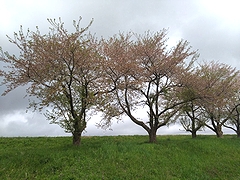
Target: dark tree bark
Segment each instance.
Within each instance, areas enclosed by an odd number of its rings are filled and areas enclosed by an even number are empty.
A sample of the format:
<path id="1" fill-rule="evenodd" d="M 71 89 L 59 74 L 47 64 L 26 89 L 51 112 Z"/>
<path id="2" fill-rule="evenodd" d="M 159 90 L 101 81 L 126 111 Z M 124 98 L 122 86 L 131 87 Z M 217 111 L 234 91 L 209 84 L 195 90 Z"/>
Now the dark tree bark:
<path id="1" fill-rule="evenodd" d="M 149 143 L 156 143 L 157 142 L 157 138 L 156 134 L 157 130 L 153 128 L 154 129 L 150 129 L 149 133 L 148 131 L 149 137 Z"/>
<path id="2" fill-rule="evenodd" d="M 73 135 L 73 145 L 78 146 L 82 145 L 81 144 L 81 132 L 74 132 Z"/>
<path id="3" fill-rule="evenodd" d="M 223 136 L 222 126 L 221 125 L 217 125 L 216 129 L 215 133 L 216 132 L 217 137 L 222 138 Z"/>
<path id="4" fill-rule="evenodd" d="M 240 138 L 240 129 L 238 129 L 237 133 L 237 137 Z"/>
<path id="5" fill-rule="evenodd" d="M 85 110 L 83 116 L 81 116 L 75 119 L 75 123 L 73 127 L 74 129 L 72 133 L 73 137 L 73 145 L 78 146 L 82 145 L 81 144 L 81 137 L 82 133 L 85 129 L 86 127 L 86 123 L 87 125 L 85 118 Z"/>
<path id="6" fill-rule="evenodd" d="M 196 138 L 197 136 L 197 131 L 192 131 L 192 138 Z"/>

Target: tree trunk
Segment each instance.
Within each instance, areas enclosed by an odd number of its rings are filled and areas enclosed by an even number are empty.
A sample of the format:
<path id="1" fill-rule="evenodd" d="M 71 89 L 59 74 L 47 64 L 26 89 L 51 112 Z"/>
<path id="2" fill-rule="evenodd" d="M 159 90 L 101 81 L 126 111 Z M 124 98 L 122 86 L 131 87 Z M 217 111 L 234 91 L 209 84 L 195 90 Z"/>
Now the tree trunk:
<path id="1" fill-rule="evenodd" d="M 82 145 L 81 144 L 81 132 L 76 131 L 74 132 L 73 133 L 73 145 L 78 146 Z"/>
<path id="2" fill-rule="evenodd" d="M 237 137 L 240 138 L 240 131 L 237 131 Z"/>
<path id="3" fill-rule="evenodd" d="M 237 137 L 240 138 L 240 128 L 239 124 L 235 127 L 237 127 L 235 132 L 237 133 Z"/>
<path id="4" fill-rule="evenodd" d="M 86 123 L 85 119 L 83 120 L 82 121 L 80 117 L 79 119 L 75 119 L 74 130 L 74 132 L 72 132 L 73 136 L 73 145 L 78 146 L 82 145 L 81 144 L 81 137 L 82 133 L 86 127 Z"/>
<path id="5" fill-rule="evenodd" d="M 197 136 L 196 132 L 198 131 L 192 131 L 192 138 L 196 138 Z"/>
<path id="6" fill-rule="evenodd" d="M 150 129 L 149 133 L 148 131 L 149 135 L 149 143 L 156 143 L 157 141 L 156 134 L 157 130 L 153 129 Z"/>
<path id="7" fill-rule="evenodd" d="M 223 137 L 223 133 L 222 128 L 220 125 L 217 125 L 216 130 L 217 137 L 222 138 Z"/>

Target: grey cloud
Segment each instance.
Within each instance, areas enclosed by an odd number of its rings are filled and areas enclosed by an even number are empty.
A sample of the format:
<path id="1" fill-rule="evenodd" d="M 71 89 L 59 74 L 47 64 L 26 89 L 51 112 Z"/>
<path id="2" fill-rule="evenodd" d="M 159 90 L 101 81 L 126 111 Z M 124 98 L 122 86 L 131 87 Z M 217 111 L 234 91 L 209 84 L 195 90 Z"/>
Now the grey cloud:
<path id="1" fill-rule="evenodd" d="M 9 115 L 2 116 L 1 119 L 4 121 L 0 121 L 0 136 L 6 136 L 10 137 L 15 136 L 54 136 L 58 135 L 62 136 L 65 135 L 69 135 L 63 132 L 65 131 L 62 129 L 57 125 L 51 124 L 50 126 L 49 124 L 41 114 L 31 113 L 26 114 L 24 111 L 20 111 L 12 113 L 12 117 Z"/>
<path id="2" fill-rule="evenodd" d="M 28 106 L 28 102 L 29 104 L 28 98 L 24 98 L 24 97 L 26 94 L 25 90 L 27 89 L 24 87 L 20 87 L 16 89 L 9 93 L 5 96 L 0 96 L 0 116 L 1 118 L 1 115 L 6 114 L 13 113 L 15 111 L 26 111 L 26 110 Z M 5 88 L 0 88 L 3 90 L 5 90 Z"/>
<path id="3" fill-rule="evenodd" d="M 192 24 L 182 29 L 182 34 L 181 34 L 183 38 L 188 40 L 194 49 L 199 49 L 199 53 L 201 54 L 200 59 L 209 60 L 214 60 L 226 63 L 231 65 L 234 67 L 240 68 L 240 64 L 238 61 L 240 58 L 240 53 L 238 50 L 240 47 L 239 41 L 240 37 L 240 33 L 235 31 L 237 29 L 232 29 L 227 26 L 224 26 L 221 21 L 216 21 L 210 17 L 202 16 L 192 20 L 189 24 Z"/>

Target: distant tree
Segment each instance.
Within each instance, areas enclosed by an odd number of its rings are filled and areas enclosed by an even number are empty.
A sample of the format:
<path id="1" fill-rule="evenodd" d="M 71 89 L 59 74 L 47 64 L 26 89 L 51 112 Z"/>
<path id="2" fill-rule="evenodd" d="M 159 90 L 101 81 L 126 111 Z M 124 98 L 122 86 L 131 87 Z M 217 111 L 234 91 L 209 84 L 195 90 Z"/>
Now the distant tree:
<path id="1" fill-rule="evenodd" d="M 224 123 L 224 127 L 228 128 L 234 131 L 237 135 L 240 139 L 240 93 L 238 89 L 235 94 L 236 95 L 229 99 L 228 98 L 227 108 L 230 115 L 229 119 L 225 125 Z M 238 75 L 236 79 L 236 83 L 239 89 L 239 77 Z"/>
<path id="2" fill-rule="evenodd" d="M 33 101 L 29 106 L 41 109 L 48 106 L 46 116 L 53 123 L 58 124 L 68 132 L 72 132 L 74 145 L 80 145 L 82 133 L 86 127 L 87 121 L 87 112 L 96 102 L 98 92 L 102 90 L 103 86 L 101 82 L 102 78 L 102 64 L 101 59 L 97 51 L 97 42 L 95 37 L 86 33 L 92 22 L 92 21 L 84 28 L 80 28 L 81 17 L 78 21 L 73 21 L 75 31 L 70 33 L 64 28 L 64 24 L 61 20 L 57 21 L 52 19 L 47 19 L 51 25 L 49 34 L 41 34 L 38 28 L 35 32 L 28 30 L 26 36 L 21 28 L 19 33 L 15 33 L 13 38 L 8 37 L 11 43 L 15 44 L 20 49 L 20 56 L 10 55 L 7 51 L 2 55 L 1 60 L 8 65 L 5 71 L 0 70 L 0 76 L 4 77 L 3 84 L 7 85 L 7 89 L 3 96 L 17 87 L 27 84 L 29 85 L 27 92 L 30 96 L 35 96 L 39 101 Z"/>
<path id="3" fill-rule="evenodd" d="M 236 86 L 235 79 L 238 73 L 235 69 L 228 65 L 211 61 L 213 62 L 201 64 L 198 70 L 199 77 L 201 78 L 202 86 L 204 87 L 201 92 L 201 101 L 199 101 L 200 105 L 204 109 L 205 117 L 210 120 L 204 125 L 216 133 L 217 137 L 222 137 L 223 133 L 222 128 L 226 122 L 230 119 L 232 111 L 230 113 L 227 108 L 228 100 L 232 98 L 238 87 Z"/>
<path id="4" fill-rule="evenodd" d="M 192 134 L 192 138 L 196 138 L 197 136 L 197 131 L 198 131 L 204 128 L 204 126 L 206 119 L 203 114 L 203 112 L 200 106 L 197 105 L 197 97 L 192 97 L 194 99 L 189 99 L 189 101 L 186 101 L 182 107 L 178 112 L 179 113 L 179 117 L 178 118 L 180 122 L 184 129 Z M 188 97 L 191 97 L 192 96 L 189 94 L 187 94 L 191 96 Z"/>
<path id="5" fill-rule="evenodd" d="M 184 80 L 184 85 L 182 88 L 178 88 L 177 94 L 173 94 L 173 96 L 176 96 L 180 102 L 184 102 L 178 112 L 176 116 L 176 119 L 178 119 L 180 123 L 186 131 L 190 132 L 192 134 L 192 138 L 196 138 L 197 134 L 197 130 L 198 131 L 204 128 L 204 125 L 207 120 L 204 115 L 204 111 L 202 107 L 200 101 L 204 98 L 204 94 L 202 92 L 203 89 L 205 89 L 204 84 L 201 78 L 194 67 L 194 69 L 193 70 L 187 73 L 186 74 L 183 80 Z"/>
<path id="6" fill-rule="evenodd" d="M 181 87 L 181 83 L 180 79 L 184 78 L 184 73 L 190 69 L 191 62 L 196 59 L 197 55 L 196 51 L 191 51 L 191 49 L 188 42 L 182 40 L 174 47 L 170 49 L 167 46 L 166 30 L 155 33 L 145 32 L 147 33 L 140 35 L 132 33 L 124 34 L 120 34 L 113 37 L 106 41 L 103 41 L 102 50 L 108 64 L 107 72 L 109 81 L 115 89 L 111 94 L 108 94 L 104 119 L 106 124 L 111 123 L 111 118 L 125 114 L 136 124 L 140 126 L 148 132 L 149 138 L 149 142 L 153 143 L 156 142 L 156 133 L 159 128 L 170 123 L 171 117 L 178 111 L 177 107 L 183 102 L 176 102 L 174 98 L 169 98 L 170 94 L 178 87 Z M 137 116 L 135 110 L 140 108 L 148 115 L 148 120 L 145 120 Z M 187 63 L 187 59 L 190 61 Z"/>

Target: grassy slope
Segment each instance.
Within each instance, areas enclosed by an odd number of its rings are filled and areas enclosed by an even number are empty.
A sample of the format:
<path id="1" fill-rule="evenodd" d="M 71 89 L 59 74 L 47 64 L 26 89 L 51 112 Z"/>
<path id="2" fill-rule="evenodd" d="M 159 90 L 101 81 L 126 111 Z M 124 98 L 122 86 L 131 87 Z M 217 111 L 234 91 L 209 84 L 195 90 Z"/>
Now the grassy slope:
<path id="1" fill-rule="evenodd" d="M 25 179 L 84 179 L 145 179 L 143 180 L 152 179 L 189 179 L 193 180 L 201 179 L 205 180 L 222 179 L 240 179 L 240 173 L 239 167 L 240 159 L 240 140 L 232 136 L 226 136 L 221 139 L 211 136 L 200 136 L 196 139 L 193 139 L 189 136 L 158 136 L 158 144 L 149 144 L 144 142 L 149 138 L 146 136 L 118 136 L 114 137 L 85 137 L 83 138 L 81 147 L 72 147 L 70 137 L 44 138 L 0 138 L 0 179 L 18 179 L 16 180 Z"/>

